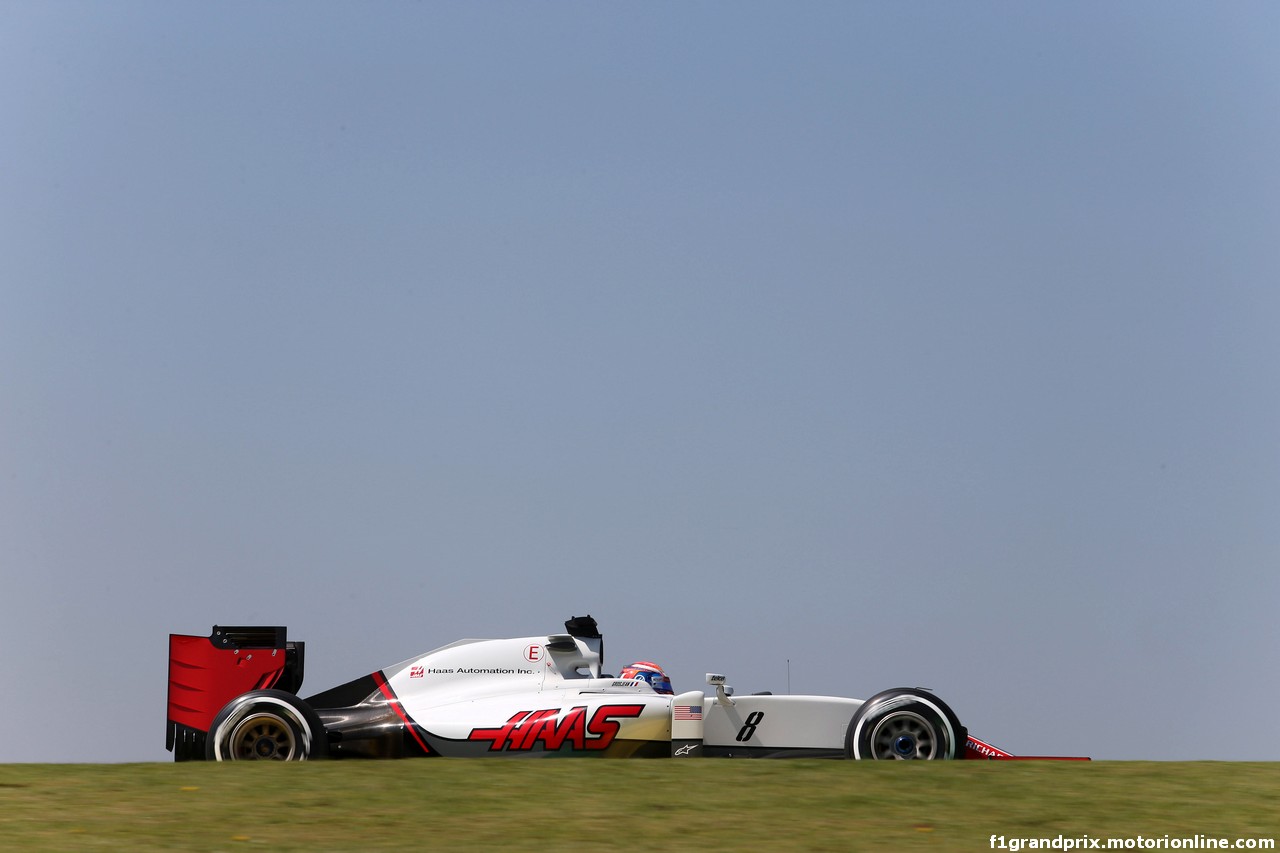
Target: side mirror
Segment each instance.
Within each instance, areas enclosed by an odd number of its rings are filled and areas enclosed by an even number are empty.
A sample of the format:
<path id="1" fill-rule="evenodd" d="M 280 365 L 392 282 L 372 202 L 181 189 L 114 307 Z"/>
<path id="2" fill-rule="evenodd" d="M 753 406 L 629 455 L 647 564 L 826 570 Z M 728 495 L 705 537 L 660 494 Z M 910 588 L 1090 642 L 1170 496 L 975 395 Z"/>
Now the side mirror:
<path id="1" fill-rule="evenodd" d="M 722 674 L 706 673 L 706 684 L 716 687 L 716 698 L 718 703 L 722 705 L 734 705 L 733 700 L 731 698 L 734 689 L 726 684 L 727 680 L 726 676 Z"/>

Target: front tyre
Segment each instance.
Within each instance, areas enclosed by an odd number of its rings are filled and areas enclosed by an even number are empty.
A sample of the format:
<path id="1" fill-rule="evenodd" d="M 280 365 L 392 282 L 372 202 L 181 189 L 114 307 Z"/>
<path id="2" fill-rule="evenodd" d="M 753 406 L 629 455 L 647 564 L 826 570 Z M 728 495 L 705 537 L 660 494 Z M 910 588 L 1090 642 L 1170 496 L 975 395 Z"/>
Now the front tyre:
<path id="1" fill-rule="evenodd" d="M 277 690 L 257 690 L 239 696 L 227 703 L 214 718 L 205 743 L 207 760 L 221 761 L 256 760 L 298 761 L 322 758 L 327 755 L 327 734 L 317 715 L 307 704 L 293 694 Z"/>
<path id="2" fill-rule="evenodd" d="M 883 760 L 933 760 L 963 758 L 967 735 L 954 713 L 944 702 L 926 691 L 909 688 L 897 688 L 877 694 L 865 702 L 851 719 L 846 736 L 846 754 L 848 758 Z"/>

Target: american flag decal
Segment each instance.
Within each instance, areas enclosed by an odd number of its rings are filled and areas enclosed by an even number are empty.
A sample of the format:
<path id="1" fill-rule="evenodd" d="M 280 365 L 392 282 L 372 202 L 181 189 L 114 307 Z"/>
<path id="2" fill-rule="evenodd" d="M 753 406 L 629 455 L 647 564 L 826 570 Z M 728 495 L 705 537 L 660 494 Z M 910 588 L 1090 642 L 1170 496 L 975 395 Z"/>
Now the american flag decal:
<path id="1" fill-rule="evenodd" d="M 675 705 L 673 712 L 673 719 L 678 721 L 682 720 L 691 721 L 700 721 L 702 718 L 702 710 L 701 706 L 691 705 Z"/>

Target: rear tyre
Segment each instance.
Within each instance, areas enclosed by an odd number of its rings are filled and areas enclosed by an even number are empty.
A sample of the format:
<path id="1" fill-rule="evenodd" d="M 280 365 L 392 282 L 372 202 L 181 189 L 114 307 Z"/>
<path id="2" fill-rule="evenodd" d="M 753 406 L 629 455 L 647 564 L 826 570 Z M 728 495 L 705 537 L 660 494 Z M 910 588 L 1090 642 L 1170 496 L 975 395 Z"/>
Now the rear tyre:
<path id="1" fill-rule="evenodd" d="M 221 761 L 255 760 L 300 761 L 322 758 L 327 755 L 327 737 L 324 727 L 313 710 L 295 695 L 280 690 L 257 690 L 239 696 L 227 703 L 214 718 L 205 745 L 207 759 Z"/>
<path id="2" fill-rule="evenodd" d="M 910 688 L 897 688 L 877 694 L 865 702 L 851 719 L 846 736 L 846 757 L 856 759 L 891 760 L 938 760 L 962 758 L 964 754 L 966 734 L 953 711 L 942 701 L 926 691 Z"/>

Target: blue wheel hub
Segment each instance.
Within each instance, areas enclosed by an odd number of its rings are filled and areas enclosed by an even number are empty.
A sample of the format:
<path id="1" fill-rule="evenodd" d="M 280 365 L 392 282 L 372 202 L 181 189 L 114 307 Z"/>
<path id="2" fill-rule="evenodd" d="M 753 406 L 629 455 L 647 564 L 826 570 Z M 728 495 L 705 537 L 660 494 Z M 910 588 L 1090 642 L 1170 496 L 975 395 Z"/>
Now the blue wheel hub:
<path id="1" fill-rule="evenodd" d="M 896 754 L 903 757 L 910 757 L 915 755 L 916 751 L 916 743 L 915 738 L 909 735 L 901 735 L 893 742 L 893 748 Z"/>

